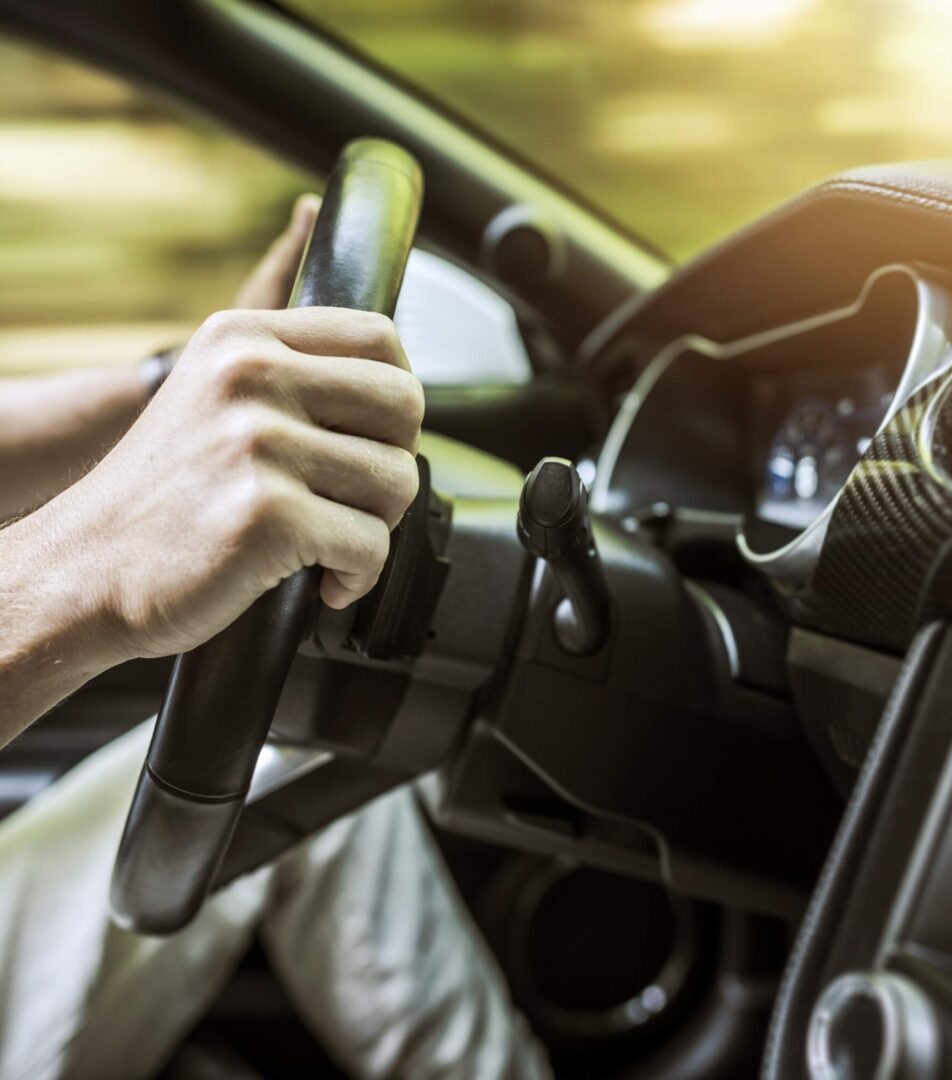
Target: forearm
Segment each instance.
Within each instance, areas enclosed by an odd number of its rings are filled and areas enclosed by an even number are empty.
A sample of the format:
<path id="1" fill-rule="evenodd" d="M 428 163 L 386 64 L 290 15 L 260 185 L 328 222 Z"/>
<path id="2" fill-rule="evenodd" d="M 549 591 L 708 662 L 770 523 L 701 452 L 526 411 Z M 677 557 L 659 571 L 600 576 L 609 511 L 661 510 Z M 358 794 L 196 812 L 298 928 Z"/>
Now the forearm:
<path id="1" fill-rule="evenodd" d="M 138 364 L 80 370 L 42 377 L 7 378 L 0 380 L 0 522 L 43 503 L 80 477 L 127 429 L 146 402 L 146 385 Z"/>
<path id="2" fill-rule="evenodd" d="M 85 537 L 83 524 L 77 520 L 67 492 L 33 514 L 0 531 L 0 747 L 6 744 L 27 726 L 96 675 L 126 659 L 109 615 L 108 579 L 90 558 L 97 548 L 94 537 Z"/>
<path id="3" fill-rule="evenodd" d="M 416 456 L 423 415 L 423 389 L 413 374 L 391 321 L 374 313 L 311 308 L 269 312 L 226 311 L 205 322 L 192 338 L 167 383 L 115 447 L 88 474 L 32 514 L 0 531 L 0 745 L 99 672 L 135 656 L 167 656 L 189 651 L 225 628 L 265 591 L 307 566 L 322 566 L 320 596 L 327 605 L 342 609 L 371 591 L 389 555 L 390 535 L 417 494 L 419 474 Z"/>

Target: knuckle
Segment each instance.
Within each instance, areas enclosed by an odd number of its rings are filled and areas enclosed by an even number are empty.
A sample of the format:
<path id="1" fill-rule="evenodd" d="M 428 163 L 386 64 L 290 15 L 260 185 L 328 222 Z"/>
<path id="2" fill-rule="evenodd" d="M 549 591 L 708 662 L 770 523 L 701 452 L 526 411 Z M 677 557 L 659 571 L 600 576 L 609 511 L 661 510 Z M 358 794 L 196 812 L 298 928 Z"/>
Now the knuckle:
<path id="1" fill-rule="evenodd" d="M 395 355 L 399 347 L 399 337 L 393 320 L 386 315 L 371 312 L 366 314 L 366 327 L 365 334 L 367 343 L 373 353 L 387 356 Z"/>
<path id="2" fill-rule="evenodd" d="M 356 531 L 352 549 L 354 557 L 354 572 L 374 576 L 378 575 L 385 563 L 389 552 L 390 537 L 388 528 L 385 522 L 368 514 L 361 522 Z"/>
<path id="3" fill-rule="evenodd" d="M 383 516 L 391 529 L 397 525 L 415 498 L 419 487 L 419 474 L 415 457 L 407 451 L 398 450 L 392 463 L 388 465 L 384 477 L 386 493 L 383 502 Z"/>
<path id="4" fill-rule="evenodd" d="M 246 346 L 223 350 L 217 359 L 215 377 L 216 384 L 221 393 L 227 397 L 243 397 L 256 387 L 261 387 L 265 380 L 269 364 L 259 351 Z"/>
<path id="5" fill-rule="evenodd" d="M 400 451 L 394 472 L 393 488 L 395 492 L 400 515 L 407 509 L 416 497 L 419 487 L 419 471 L 415 457 L 407 451 Z"/>
<path id="6" fill-rule="evenodd" d="M 409 372 L 401 381 L 401 387 L 398 397 L 398 407 L 402 416 L 416 430 L 422 426 L 425 410 L 424 388 L 420 380 Z"/>
<path id="7" fill-rule="evenodd" d="M 229 338 L 237 332 L 242 324 L 242 312 L 235 310 L 222 310 L 212 314 L 205 319 L 195 333 L 204 343 L 211 344 Z"/>
<path id="8" fill-rule="evenodd" d="M 240 542 L 260 536 L 262 530 L 276 526 L 284 517 L 286 500 L 281 491 L 262 472 L 254 471 L 243 478 L 237 488 L 232 515 L 235 536 Z"/>
<path id="9" fill-rule="evenodd" d="M 370 531 L 370 540 L 368 553 L 370 566 L 375 573 L 379 573 L 382 569 L 389 554 L 390 542 L 390 532 L 385 522 L 375 517 L 375 523 Z"/>
<path id="10" fill-rule="evenodd" d="M 278 436 L 276 428 L 264 412 L 251 408 L 236 408 L 231 411 L 227 427 L 227 437 L 231 448 L 240 461 L 257 462 L 270 457 L 273 453 Z"/>

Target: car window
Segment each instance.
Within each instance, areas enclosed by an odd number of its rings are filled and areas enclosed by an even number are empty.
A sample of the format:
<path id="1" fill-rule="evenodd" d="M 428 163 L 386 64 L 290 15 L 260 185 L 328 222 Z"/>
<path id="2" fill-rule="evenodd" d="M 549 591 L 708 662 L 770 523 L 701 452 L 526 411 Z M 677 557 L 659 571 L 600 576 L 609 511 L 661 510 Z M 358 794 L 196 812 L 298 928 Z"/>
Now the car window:
<path id="1" fill-rule="evenodd" d="M 266 154 L 124 82 L 36 48 L 0 41 L 0 373 L 40 371 L 76 364 L 129 360 L 184 339 L 205 315 L 229 304 L 243 275 L 283 223 L 294 196 L 313 182 Z"/>
<path id="2" fill-rule="evenodd" d="M 623 222 L 681 260 L 785 197 L 840 169 L 876 162 L 952 156 L 952 68 L 947 61 L 952 32 L 952 5 L 935 0 L 373 0 L 283 0 L 288 9 L 335 32 L 557 176 Z"/>
<path id="3" fill-rule="evenodd" d="M 0 41 L 0 375 L 47 371 L 70 366 L 135 359 L 184 340 L 206 315 L 231 303 L 238 283 L 286 220 L 291 202 L 300 191 L 315 187 L 314 180 L 202 120 L 180 113 L 144 90 L 48 52 Z M 472 276 L 432 254 L 417 251 L 411 259 L 395 318 L 416 372 L 428 385 L 514 384 L 531 379 L 531 365 L 510 304 Z"/>

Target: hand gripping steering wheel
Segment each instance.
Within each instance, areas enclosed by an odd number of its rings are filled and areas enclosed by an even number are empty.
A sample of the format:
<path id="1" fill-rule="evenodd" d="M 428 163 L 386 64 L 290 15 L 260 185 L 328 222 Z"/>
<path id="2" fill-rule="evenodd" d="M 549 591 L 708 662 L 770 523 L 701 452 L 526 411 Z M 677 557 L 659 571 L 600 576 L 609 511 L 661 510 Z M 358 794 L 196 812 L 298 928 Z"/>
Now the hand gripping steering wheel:
<path id="1" fill-rule="evenodd" d="M 185 925 L 198 910 L 212 886 L 235 829 L 288 672 L 314 611 L 319 569 L 302 570 L 257 600 L 242 616 L 204 645 L 177 658 L 126 822 L 115 865 L 111 894 L 112 915 L 118 924 L 146 933 L 168 933 Z M 361 139 L 346 146 L 332 174 L 293 291 L 289 307 L 331 306 L 393 314 L 414 236 L 422 199 L 422 176 L 417 162 L 400 147 L 380 139 Z"/>
<path id="2" fill-rule="evenodd" d="M 686 578 L 665 549 L 642 531 L 631 537 L 609 514 L 590 513 L 570 462 L 546 457 L 529 476 L 479 450 L 426 433 L 419 462 L 420 492 L 395 532 L 379 583 L 362 601 L 341 612 L 316 605 L 315 574 L 303 571 L 260 599 L 218 637 L 177 660 L 118 852 L 111 896 L 117 922 L 148 934 L 175 931 L 194 917 L 207 893 L 271 860 L 339 817 L 416 775 L 434 773 L 427 804 L 443 828 L 631 873 L 661 875 L 679 890 L 784 915 L 797 910 L 827 848 L 831 824 L 841 810 L 784 699 L 744 684 L 746 657 L 782 664 L 787 637 L 763 631 L 771 622 L 760 606 L 724 587 L 716 596 Z M 420 173 L 413 159 L 389 143 L 369 139 L 349 146 L 331 178 L 291 302 L 393 312 L 422 196 Z"/>

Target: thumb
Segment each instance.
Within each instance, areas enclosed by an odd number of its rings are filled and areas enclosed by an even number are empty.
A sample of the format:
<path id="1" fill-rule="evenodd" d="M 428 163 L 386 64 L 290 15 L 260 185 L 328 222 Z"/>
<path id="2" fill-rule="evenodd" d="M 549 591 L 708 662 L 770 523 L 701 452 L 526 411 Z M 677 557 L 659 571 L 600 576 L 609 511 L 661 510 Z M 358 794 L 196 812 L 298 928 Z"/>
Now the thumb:
<path id="1" fill-rule="evenodd" d="M 291 235 L 302 253 L 314 224 L 321 205 L 321 199 L 314 193 L 305 193 L 298 197 L 295 203 L 287 232 Z"/>
<path id="2" fill-rule="evenodd" d="M 275 240 L 241 287 L 236 298 L 235 306 L 241 308 L 277 309 L 286 305 L 297 270 L 320 206 L 320 199 L 311 192 L 299 197 L 296 202 L 288 225 Z"/>
<path id="3" fill-rule="evenodd" d="M 320 207 L 320 200 L 314 193 L 307 193 L 297 198 L 288 224 L 282 233 L 274 240 L 256 270 L 265 278 L 274 277 L 283 279 L 288 276 L 292 279 L 297 270 Z"/>

